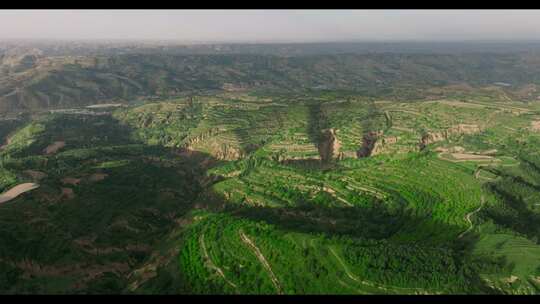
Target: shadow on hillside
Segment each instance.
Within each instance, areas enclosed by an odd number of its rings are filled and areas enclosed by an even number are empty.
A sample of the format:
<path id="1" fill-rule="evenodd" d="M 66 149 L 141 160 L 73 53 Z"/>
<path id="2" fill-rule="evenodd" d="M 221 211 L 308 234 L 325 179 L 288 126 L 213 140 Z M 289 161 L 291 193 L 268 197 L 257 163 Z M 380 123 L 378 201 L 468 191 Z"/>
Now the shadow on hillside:
<path id="1" fill-rule="evenodd" d="M 540 243 L 540 214 L 531 210 L 525 201 L 525 197 L 528 193 L 523 193 L 527 188 L 535 192 L 540 192 L 540 186 L 533 184 L 525 179 L 520 175 L 502 170 L 492 170 L 503 179 L 501 180 L 486 183 L 485 188 L 499 198 L 505 208 L 500 208 L 496 206 L 489 206 L 481 211 L 480 215 L 484 217 L 492 220 L 503 227 L 508 228 L 526 236 L 527 238 L 536 243 Z M 533 175 L 540 176 L 540 167 L 531 162 L 521 158 L 521 166 L 526 167 L 531 170 Z"/>
<path id="2" fill-rule="evenodd" d="M 193 209 L 200 208 L 227 213 L 236 217 L 266 222 L 286 231 L 326 235 L 330 237 L 368 238 L 381 240 L 390 238 L 409 225 L 425 220 L 405 211 L 391 212 L 382 203 L 370 208 L 334 208 L 318 206 L 309 201 L 301 202 L 295 208 L 280 208 L 239 206 L 227 201 L 221 195 L 210 190 L 210 186 L 223 178 L 206 175 L 209 169 L 223 162 L 205 153 L 149 145 L 132 138 L 133 129 L 111 118 L 110 125 L 102 126 L 97 144 L 91 142 L 96 128 L 86 130 L 89 119 L 84 123 L 75 127 L 72 120 L 68 119 L 51 127 L 50 139 L 60 136 L 68 141 L 72 138 L 72 148 L 82 149 L 86 147 L 131 144 L 141 145 L 143 149 L 135 151 L 118 150 L 95 156 L 100 163 L 111 159 L 127 157 L 133 162 L 128 166 L 95 169 L 97 173 L 105 173 L 109 176 L 100 183 L 79 186 L 78 197 L 67 204 L 38 204 L 19 209 L 16 205 L 8 211 L 4 210 L 0 223 L 0 240 L 6 245 L 0 258 L 15 261 L 26 259 L 41 265 L 61 268 L 69 258 L 67 274 L 74 273 L 81 275 L 81 269 L 95 272 L 92 279 L 76 286 L 65 286 L 64 291 L 72 293 L 118 293 L 126 288 L 129 273 L 140 266 L 151 257 L 152 253 L 158 251 L 155 246 L 178 226 L 183 216 Z M 318 160 L 294 161 L 288 165 L 319 170 L 331 169 L 334 164 L 323 164 Z M 73 155 L 59 155 L 52 157 L 59 160 L 58 166 L 79 166 L 85 163 Z M 46 230 L 28 223 L 28 214 L 35 213 L 50 224 Z M 469 247 L 458 242 L 450 245 L 458 249 L 456 259 L 462 262 L 464 257 L 471 254 Z M 24 279 L 21 275 L 10 284 L 23 288 L 37 282 Z M 482 291 L 488 289 L 476 274 L 470 274 L 470 280 Z M 102 254 L 89 253 L 85 247 L 99 247 Z M 120 248 L 119 252 L 106 252 L 112 248 Z M 444 230 L 445 224 L 437 222 L 438 226 Z M 455 227 L 447 226 L 448 231 L 455 231 Z M 32 237 L 20 239 L 19 235 Z"/>
<path id="3" fill-rule="evenodd" d="M 270 207 L 242 206 L 231 204 L 223 201 L 214 205 L 213 211 L 227 213 L 240 219 L 246 219 L 265 222 L 274 226 L 282 231 L 302 233 L 317 235 L 324 235 L 329 238 L 344 238 L 352 240 L 378 240 L 392 243 L 396 245 L 412 245 L 435 251 L 444 248 L 451 251 L 454 259 L 459 267 L 471 267 L 473 244 L 478 240 L 478 236 L 471 233 L 463 240 L 450 241 L 424 240 L 420 237 L 400 240 L 392 239 L 406 229 L 410 232 L 410 225 L 416 225 L 420 222 L 428 220 L 427 218 L 420 218 L 409 212 L 403 210 L 391 212 L 382 204 L 376 205 L 370 208 L 358 207 L 327 207 L 315 205 L 310 202 L 303 202 L 297 207 L 274 208 Z M 467 278 L 471 284 L 471 292 L 494 293 L 480 277 L 478 273 L 469 271 Z M 456 232 L 457 228 L 447 224 L 433 220 L 433 225 L 438 227 L 439 231 L 451 231 Z M 433 238 L 438 238 L 435 234 Z"/>
<path id="4" fill-rule="evenodd" d="M 4 245 L 0 255 L 0 293 L 119 293 L 125 290 L 129 274 L 158 250 L 157 244 L 175 228 L 181 218 L 195 207 L 195 200 L 206 180 L 206 171 L 220 162 L 207 154 L 195 151 L 182 151 L 178 149 L 146 144 L 133 136 L 133 129 L 112 117 L 57 115 L 43 121 L 45 129 L 30 146 L 20 149 L 4 167 L 11 171 L 39 170 L 47 175 L 40 183 L 40 188 L 9 203 L 0 205 L 0 240 Z M 66 141 L 66 146 L 53 155 L 43 156 L 43 148 L 55 140 Z M 44 277 L 52 283 L 43 284 Z M 62 279 L 71 276 L 72 280 Z"/>
<path id="5" fill-rule="evenodd" d="M 36 138 L 27 146 L 22 147 L 11 152 L 11 156 L 16 157 L 22 157 L 30 155 L 42 155 L 45 147 L 56 141 L 65 141 L 66 147 L 60 151 L 71 149 L 79 148 L 94 148 L 99 146 L 128 144 L 134 142 L 130 137 L 132 130 L 128 126 L 120 124 L 112 116 L 72 115 L 51 114 L 51 115 L 39 118 L 33 121 L 44 127 L 41 131 L 39 127 L 35 127 L 28 130 L 26 136 L 30 136 Z M 29 124 L 29 120 L 25 122 Z"/>
<path id="6" fill-rule="evenodd" d="M 322 102 L 313 102 L 308 104 L 307 103 L 308 111 L 308 116 L 307 133 L 310 141 L 317 147 L 319 146 L 321 139 L 322 134 L 321 131 L 328 128 L 328 123 L 327 118 L 322 108 Z"/>

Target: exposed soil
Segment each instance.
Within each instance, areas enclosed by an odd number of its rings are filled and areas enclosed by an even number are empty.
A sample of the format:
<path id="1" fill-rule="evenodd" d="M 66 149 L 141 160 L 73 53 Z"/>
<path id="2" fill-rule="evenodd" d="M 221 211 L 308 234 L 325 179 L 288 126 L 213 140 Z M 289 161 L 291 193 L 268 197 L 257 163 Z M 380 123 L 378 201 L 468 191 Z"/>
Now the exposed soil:
<path id="1" fill-rule="evenodd" d="M 512 283 L 513 283 L 519 279 L 517 276 L 511 275 L 509 278 L 505 279 L 506 282 L 511 284 Z"/>
<path id="2" fill-rule="evenodd" d="M 46 147 L 43 151 L 46 155 L 51 155 L 56 153 L 57 151 L 65 146 L 65 142 L 63 141 L 55 141 L 55 142 Z"/>
<path id="3" fill-rule="evenodd" d="M 540 132 L 540 121 L 531 121 L 530 131 L 531 130 L 536 132 Z"/>
<path id="4" fill-rule="evenodd" d="M 496 149 L 491 149 L 489 150 L 483 151 L 480 153 L 478 154 L 485 155 L 493 155 L 497 153 L 499 151 Z"/>
<path id="5" fill-rule="evenodd" d="M 3 143 L 0 147 L 0 151 L 1 150 L 8 146 L 11 142 L 11 136 L 10 138 L 9 136 L 5 138 L 5 140 L 4 145 Z"/>
<path id="6" fill-rule="evenodd" d="M 493 159 L 493 157 L 486 155 L 482 155 L 463 153 L 451 153 L 451 154 L 454 159 L 461 160 L 489 160 Z"/>
<path id="7" fill-rule="evenodd" d="M 340 152 L 341 144 L 339 140 L 337 139 L 335 129 L 327 129 L 322 132 L 321 139 L 318 145 L 318 149 L 320 157 L 323 162 L 326 162 L 334 158 L 340 158 Z"/>
<path id="8" fill-rule="evenodd" d="M 62 193 L 61 195 L 61 199 L 68 199 L 66 200 L 72 199 L 76 196 L 75 195 L 73 191 L 73 189 L 69 188 L 61 188 Z"/>
<path id="9" fill-rule="evenodd" d="M 367 132 L 363 137 L 362 141 L 362 145 L 358 151 L 357 152 L 357 156 L 358 158 L 367 157 L 371 156 L 372 152 L 379 137 L 381 135 L 380 132 Z"/>
<path id="10" fill-rule="evenodd" d="M 62 183 L 65 184 L 73 185 L 75 186 L 79 184 L 81 180 L 80 178 L 66 177 L 61 180 Z"/>
<path id="11" fill-rule="evenodd" d="M 466 134 L 472 134 L 477 133 L 481 131 L 481 129 L 478 125 L 474 124 L 458 124 L 445 130 L 434 132 L 428 132 L 421 137 L 419 146 L 422 150 L 426 146 L 432 143 L 447 140 L 452 136 Z"/>
<path id="12" fill-rule="evenodd" d="M 488 155 L 483 155 L 467 153 L 438 153 L 438 158 L 448 161 L 454 162 L 475 161 L 485 161 L 500 162 L 500 159 L 498 159 Z"/>
<path id="13" fill-rule="evenodd" d="M 108 174 L 102 173 L 93 173 L 95 174 L 91 174 L 88 178 L 88 181 L 93 182 L 95 182 L 103 180 L 107 177 L 108 177 Z"/>
<path id="14" fill-rule="evenodd" d="M 39 187 L 39 184 L 33 183 L 24 183 L 13 187 L 0 195 L 0 203 L 4 203 L 9 201 L 24 193 L 35 189 Z"/>

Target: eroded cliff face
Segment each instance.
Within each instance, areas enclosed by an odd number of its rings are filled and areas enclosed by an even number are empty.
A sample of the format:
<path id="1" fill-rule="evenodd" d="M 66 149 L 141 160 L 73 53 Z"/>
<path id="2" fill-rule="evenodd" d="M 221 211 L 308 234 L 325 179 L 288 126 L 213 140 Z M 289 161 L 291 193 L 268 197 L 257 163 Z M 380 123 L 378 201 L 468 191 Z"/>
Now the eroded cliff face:
<path id="1" fill-rule="evenodd" d="M 433 143 L 446 140 L 448 138 L 447 133 L 446 131 L 443 131 L 439 132 L 429 132 L 425 134 L 421 137 L 420 144 L 421 147 L 423 148 L 428 145 L 432 143 Z"/>
<path id="2" fill-rule="evenodd" d="M 422 136 L 419 145 L 421 149 L 425 148 L 429 144 L 441 141 L 448 140 L 450 137 L 459 135 L 468 134 L 472 134 L 480 132 L 481 130 L 479 126 L 475 124 L 459 124 L 442 131 L 434 132 L 428 132 Z"/>
<path id="3" fill-rule="evenodd" d="M 192 146 L 201 142 L 208 139 L 217 134 L 221 131 L 219 128 L 213 128 L 199 135 L 195 136 L 194 136 L 190 138 L 185 141 L 185 148 L 190 149 L 191 149 Z"/>
<path id="4" fill-rule="evenodd" d="M 384 136 L 382 131 L 368 133 L 364 136 L 362 145 L 360 149 L 357 153 L 357 157 L 359 158 L 372 156 L 384 153 L 392 150 L 394 146 L 398 141 L 400 137 L 394 136 Z"/>
<path id="5" fill-rule="evenodd" d="M 341 144 L 339 140 L 336 135 L 336 131 L 332 128 L 328 129 L 322 131 L 321 139 L 318 145 L 318 149 L 321 161 L 325 162 L 329 161 L 333 159 L 338 159 L 342 158 L 342 153 L 340 152 Z"/>
<path id="6" fill-rule="evenodd" d="M 384 137 L 377 139 L 370 154 L 370 156 L 380 154 L 386 151 L 391 146 L 397 143 L 397 142 L 399 138 L 394 136 L 387 136 L 389 137 Z"/>
<path id="7" fill-rule="evenodd" d="M 204 143 L 204 148 L 202 149 L 191 146 L 191 145 L 186 147 L 187 150 L 205 151 L 209 154 L 216 159 L 221 160 L 237 160 L 242 158 L 245 156 L 245 152 L 241 148 L 233 146 L 220 142 L 211 139 Z"/>
<path id="8" fill-rule="evenodd" d="M 209 154 L 216 159 L 221 160 L 237 160 L 245 156 L 245 151 L 240 147 L 234 146 L 223 142 L 217 139 L 216 135 L 225 130 L 221 128 L 213 128 L 196 136 L 191 137 L 185 140 L 182 148 L 186 150 L 205 151 Z"/>
<path id="9" fill-rule="evenodd" d="M 359 158 L 368 157 L 372 155 L 373 150 L 375 147 L 378 140 L 382 134 L 382 132 L 380 131 L 371 131 L 365 134 L 364 135 L 362 141 L 362 145 L 358 151 L 357 152 L 357 157 Z"/>
<path id="10" fill-rule="evenodd" d="M 214 143 L 216 144 L 212 144 L 212 149 L 210 150 L 210 154 L 219 160 L 237 160 L 242 158 L 245 156 L 243 151 L 239 148 L 230 146 L 231 145 L 224 144 Z"/>
<path id="11" fill-rule="evenodd" d="M 396 146 L 400 138 L 396 136 L 384 136 L 383 131 L 370 131 L 363 136 L 361 148 L 357 152 L 357 157 L 359 158 L 372 156 L 385 153 L 397 153 L 422 150 L 428 145 L 432 143 L 448 140 L 454 136 L 477 133 L 481 131 L 481 128 L 475 124 L 458 124 L 445 130 L 429 132 L 420 137 L 418 146 L 412 142 L 412 145 L 405 143 L 400 146 Z"/>

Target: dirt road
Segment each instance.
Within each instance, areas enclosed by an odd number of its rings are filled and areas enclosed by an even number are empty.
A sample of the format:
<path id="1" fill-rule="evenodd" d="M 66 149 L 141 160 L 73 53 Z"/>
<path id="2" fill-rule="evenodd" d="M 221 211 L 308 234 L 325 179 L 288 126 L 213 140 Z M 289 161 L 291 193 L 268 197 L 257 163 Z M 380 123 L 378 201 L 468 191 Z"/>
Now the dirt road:
<path id="1" fill-rule="evenodd" d="M 9 201 L 15 198 L 21 194 L 35 189 L 39 187 L 39 184 L 33 183 L 24 183 L 13 187 L 10 189 L 1 194 L 0 195 L 0 203 L 4 203 Z"/>
<path id="2" fill-rule="evenodd" d="M 209 268 L 213 270 L 221 277 L 225 280 L 225 282 L 232 286 L 232 287 L 237 288 L 237 285 L 228 280 L 225 275 L 221 268 L 215 265 L 209 256 L 206 247 L 204 240 L 204 234 L 201 234 L 199 241 L 203 253 L 203 257 L 206 263 L 205 263 L 208 267 Z"/>
<path id="3" fill-rule="evenodd" d="M 474 226 L 471 220 L 471 216 L 480 211 L 484 205 L 485 204 L 485 200 L 483 194 L 481 197 L 481 203 L 479 207 L 475 210 L 467 214 L 465 218 L 468 223 L 469 223 L 470 227 L 465 231 L 461 233 L 458 237 L 459 238 L 461 238 L 467 233 L 471 230 L 472 230 Z"/>
<path id="4" fill-rule="evenodd" d="M 283 294 L 283 292 L 279 282 L 277 278 L 273 272 L 269 264 L 259 249 L 247 236 L 241 229 L 239 232 L 241 238 L 244 243 L 251 247 L 257 257 L 261 263 L 267 271 L 271 279 L 271 280 L 279 294 Z"/>
<path id="5" fill-rule="evenodd" d="M 419 288 L 412 288 L 392 286 L 377 284 L 373 282 L 362 280 L 355 276 L 349 269 L 345 263 L 332 247 L 329 247 L 330 252 L 331 252 L 341 265 L 344 270 L 346 275 L 352 280 L 364 285 L 365 285 L 382 290 L 386 292 L 391 291 L 389 292 L 394 292 L 399 294 L 404 292 L 408 293 L 419 294 L 430 294 L 426 290 Z"/>

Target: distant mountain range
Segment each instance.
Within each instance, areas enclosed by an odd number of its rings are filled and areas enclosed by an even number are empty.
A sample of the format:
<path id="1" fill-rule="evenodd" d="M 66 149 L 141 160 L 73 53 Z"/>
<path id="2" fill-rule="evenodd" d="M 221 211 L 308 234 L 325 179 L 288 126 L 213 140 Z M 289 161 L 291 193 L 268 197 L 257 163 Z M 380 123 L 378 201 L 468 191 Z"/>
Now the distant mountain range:
<path id="1" fill-rule="evenodd" d="M 0 112 L 27 111 L 78 106 L 114 101 L 129 101 L 136 98 L 167 97 L 211 90 L 240 90 L 282 92 L 306 92 L 312 90 L 342 90 L 374 96 L 393 96 L 397 90 L 413 90 L 422 97 L 422 88 L 465 83 L 472 86 L 487 86 L 497 83 L 505 83 L 504 90 L 515 94 L 524 99 L 537 99 L 535 94 L 518 95 L 524 90 L 540 82 L 540 53 L 530 52 L 484 53 L 480 52 L 437 54 L 441 44 L 430 53 L 361 52 L 361 45 L 350 44 L 252 45 L 175 46 L 125 47 L 125 54 L 119 54 L 121 48 L 110 47 L 101 53 L 95 48 L 86 50 L 83 46 L 65 47 L 64 52 L 61 45 L 54 49 L 33 45 L 13 46 L 0 50 Z M 192 50 L 192 54 L 182 54 L 182 50 Z M 398 44 L 389 44 L 388 50 L 395 48 Z M 428 46 L 419 44 L 419 50 Z M 215 51 L 203 54 L 206 49 Z M 364 46 L 364 50 L 369 50 L 369 46 Z M 338 54 L 340 49 L 344 52 L 351 52 Z"/>

